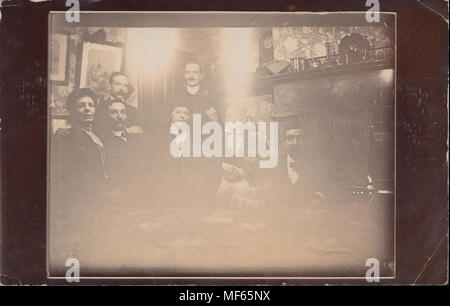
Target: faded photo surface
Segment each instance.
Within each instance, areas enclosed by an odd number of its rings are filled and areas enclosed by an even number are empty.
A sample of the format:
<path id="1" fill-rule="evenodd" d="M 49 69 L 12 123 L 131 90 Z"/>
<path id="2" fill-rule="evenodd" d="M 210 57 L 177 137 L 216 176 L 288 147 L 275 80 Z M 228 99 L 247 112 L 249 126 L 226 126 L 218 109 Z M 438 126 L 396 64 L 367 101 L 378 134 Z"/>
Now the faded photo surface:
<path id="1" fill-rule="evenodd" d="M 50 82 L 48 98 L 49 111 L 48 200 L 48 274 L 53 277 L 65 277 L 69 257 L 79 260 L 81 277 L 331 277 L 364 277 L 373 262 L 380 266 L 380 277 L 393 277 L 395 272 L 395 244 L 394 225 L 395 203 L 395 15 L 385 15 L 387 22 L 353 22 L 354 14 L 339 14 L 347 22 L 336 22 L 325 15 L 305 14 L 315 21 L 302 25 L 303 14 L 265 14 L 274 22 L 255 26 L 260 15 L 248 13 L 248 25 L 231 26 L 234 14 L 204 13 L 205 18 L 230 20 L 230 26 L 199 26 L 194 19 L 191 26 L 134 26 L 133 17 L 154 18 L 152 13 L 128 13 L 126 19 L 113 13 L 98 13 L 99 26 L 59 22 L 65 14 L 51 13 L 49 39 L 62 34 L 68 37 L 67 55 L 58 49 L 57 40 L 49 51 L 49 63 L 67 63 L 67 84 Z M 287 15 L 293 15 L 301 21 L 288 24 L 277 22 Z M 176 15 L 190 21 L 190 13 Z"/>

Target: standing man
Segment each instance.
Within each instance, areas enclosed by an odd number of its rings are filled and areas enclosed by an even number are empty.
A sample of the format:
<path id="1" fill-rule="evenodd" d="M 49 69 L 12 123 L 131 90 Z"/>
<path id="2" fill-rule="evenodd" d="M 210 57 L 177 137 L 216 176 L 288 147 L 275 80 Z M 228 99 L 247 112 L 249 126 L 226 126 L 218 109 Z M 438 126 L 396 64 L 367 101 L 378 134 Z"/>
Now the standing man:
<path id="1" fill-rule="evenodd" d="M 184 73 L 185 87 L 183 91 L 174 96 L 174 101 L 168 105 L 172 106 L 180 103 L 188 105 L 191 113 L 191 119 L 193 114 L 202 114 L 202 126 L 204 121 L 213 121 L 221 123 L 223 118 L 220 118 L 217 104 L 214 97 L 210 96 L 207 90 L 204 90 L 201 86 L 201 82 L 204 77 L 201 66 L 198 62 L 190 62 L 185 65 Z M 211 170 L 214 182 L 218 182 L 221 182 L 219 177 L 223 174 L 225 179 L 230 182 L 241 180 L 242 176 L 237 168 L 240 162 L 232 158 L 226 158 L 222 160 L 216 160 L 212 157 L 211 159 L 207 159 L 214 170 Z M 215 191 L 218 187 L 218 183 L 217 185 L 211 184 L 210 189 Z"/>
<path id="2" fill-rule="evenodd" d="M 126 74 L 121 72 L 113 72 L 110 77 L 109 81 L 111 88 L 111 96 L 107 98 L 104 102 L 114 99 L 115 100 L 119 100 L 125 102 L 126 109 L 127 115 L 127 126 L 138 125 L 138 111 L 136 107 L 128 103 L 126 103 L 128 98 L 130 97 L 134 89 L 129 83 L 128 78 Z"/>
<path id="3" fill-rule="evenodd" d="M 200 64 L 196 62 L 190 62 L 185 65 L 184 73 L 185 87 L 182 92 L 177 93 L 173 98 L 174 101 L 168 104 L 171 106 L 181 102 L 189 105 L 192 114 L 201 114 L 203 120 L 218 121 L 219 119 L 215 104 L 212 98 L 208 95 L 207 91 L 201 88 L 201 82 L 204 76 L 203 75 Z"/>
<path id="4" fill-rule="evenodd" d="M 171 108 L 168 112 L 171 116 L 172 121 L 190 121 L 194 114 L 200 114 L 202 118 L 202 126 L 205 121 L 214 121 L 218 122 L 219 118 L 214 98 L 209 95 L 207 91 L 202 88 L 201 83 L 204 76 L 199 62 L 188 62 L 184 68 L 184 76 L 185 86 L 182 91 L 176 94 L 168 104 Z M 184 169 L 183 172 L 185 177 L 190 177 L 186 180 L 180 180 L 183 182 L 189 181 L 189 184 L 184 184 L 190 192 L 191 196 L 188 202 L 194 202 L 204 204 L 214 201 L 216 192 L 222 175 L 221 160 L 214 157 L 209 158 L 203 157 L 196 158 L 192 157 L 185 160 L 175 161 L 174 166 L 182 161 Z M 189 109 L 189 116 L 180 120 L 178 111 Z M 177 166 L 176 169 L 181 169 Z M 167 149 L 166 154 L 169 153 Z"/>

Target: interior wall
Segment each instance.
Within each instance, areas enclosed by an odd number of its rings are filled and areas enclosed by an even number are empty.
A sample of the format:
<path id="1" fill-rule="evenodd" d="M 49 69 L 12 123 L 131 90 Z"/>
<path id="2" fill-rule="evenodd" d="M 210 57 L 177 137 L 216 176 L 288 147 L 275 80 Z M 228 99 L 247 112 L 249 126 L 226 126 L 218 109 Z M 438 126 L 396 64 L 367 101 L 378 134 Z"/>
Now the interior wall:
<path id="1" fill-rule="evenodd" d="M 371 48 L 378 48 L 394 46 L 394 30 L 383 26 L 357 26 L 335 27 L 308 27 L 273 27 L 274 58 L 278 60 L 284 60 L 288 61 L 294 57 L 299 57 L 310 58 L 324 56 L 326 55 L 326 49 L 325 44 L 329 43 L 331 48 L 337 51 L 340 41 L 347 35 L 354 33 L 358 33 L 366 37 Z M 378 52 L 387 52 L 381 50 Z"/>
<path id="2" fill-rule="evenodd" d="M 123 44 L 126 49 L 126 28 L 92 27 L 66 27 L 64 28 L 59 28 L 54 30 L 55 33 L 69 33 L 69 56 L 68 61 L 69 65 L 68 74 L 68 80 L 67 85 L 61 85 L 50 81 L 50 106 L 51 114 L 56 116 L 63 115 L 67 115 L 66 107 L 65 106 L 67 97 L 75 88 L 78 67 L 77 66 L 80 55 L 80 47 L 85 36 L 90 35 L 102 28 L 106 34 L 106 42 Z M 137 89 L 137 75 L 132 67 L 127 67 L 127 62 L 125 59 L 125 67 L 122 69 L 129 75 L 130 83 Z M 137 106 L 138 102 L 136 90 L 129 99 L 129 103 Z M 101 95 L 107 95 L 109 94 L 108 90 L 98 90 L 98 88 L 93 88 Z M 128 53 L 124 50 L 126 55 Z"/>

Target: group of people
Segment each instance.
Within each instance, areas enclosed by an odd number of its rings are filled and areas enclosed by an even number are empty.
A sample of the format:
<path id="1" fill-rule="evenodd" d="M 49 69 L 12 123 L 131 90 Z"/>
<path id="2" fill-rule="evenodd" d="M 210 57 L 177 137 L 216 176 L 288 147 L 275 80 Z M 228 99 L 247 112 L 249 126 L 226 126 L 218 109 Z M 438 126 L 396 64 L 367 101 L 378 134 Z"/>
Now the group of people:
<path id="1" fill-rule="evenodd" d="M 111 96 L 100 100 L 90 88 L 75 89 L 67 98 L 67 109 L 70 117 L 71 129 L 57 131 L 51 142 L 50 182 L 53 200 L 65 213 L 76 214 L 83 210 L 85 215 L 99 203 L 105 203 L 115 196 L 120 198 L 123 205 L 130 206 L 137 202 L 146 204 L 170 205 L 219 204 L 236 206 L 293 205 L 323 201 L 326 197 L 323 171 L 311 168 L 312 163 L 302 154 L 302 143 L 305 138 L 305 129 L 295 120 L 285 129 L 280 142 L 284 147 L 284 155 L 280 156 L 275 169 L 259 169 L 258 157 L 218 158 L 173 156 L 170 152 L 170 145 L 178 135 L 170 135 L 168 125 L 165 136 L 143 129 L 141 124 L 143 120 L 136 107 L 127 103 L 131 90 L 126 73 L 114 72 L 110 78 Z M 184 89 L 167 102 L 168 110 L 167 115 L 168 123 L 183 122 L 191 124 L 193 114 L 202 114 L 202 120 L 221 122 L 220 114 L 213 98 L 201 87 L 202 73 L 201 66 L 195 62 L 186 64 L 184 73 L 185 85 Z"/>

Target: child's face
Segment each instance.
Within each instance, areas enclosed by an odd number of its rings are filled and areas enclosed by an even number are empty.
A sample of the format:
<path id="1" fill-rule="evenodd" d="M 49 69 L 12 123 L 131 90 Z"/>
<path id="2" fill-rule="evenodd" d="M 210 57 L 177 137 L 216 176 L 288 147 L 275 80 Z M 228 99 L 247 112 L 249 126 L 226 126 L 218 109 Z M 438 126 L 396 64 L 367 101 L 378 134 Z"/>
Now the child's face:
<path id="1" fill-rule="evenodd" d="M 178 121 L 186 122 L 189 120 L 190 116 L 190 112 L 188 108 L 183 106 L 176 106 L 173 110 L 171 115 L 172 119 L 172 122 L 180 122 Z"/>

